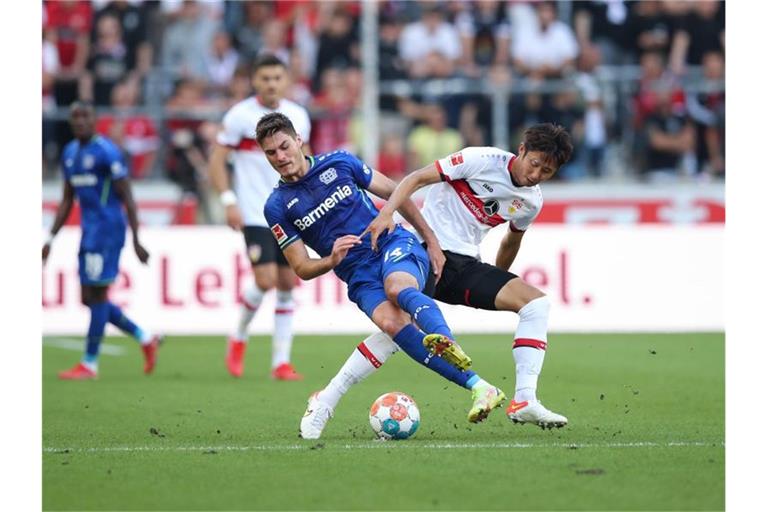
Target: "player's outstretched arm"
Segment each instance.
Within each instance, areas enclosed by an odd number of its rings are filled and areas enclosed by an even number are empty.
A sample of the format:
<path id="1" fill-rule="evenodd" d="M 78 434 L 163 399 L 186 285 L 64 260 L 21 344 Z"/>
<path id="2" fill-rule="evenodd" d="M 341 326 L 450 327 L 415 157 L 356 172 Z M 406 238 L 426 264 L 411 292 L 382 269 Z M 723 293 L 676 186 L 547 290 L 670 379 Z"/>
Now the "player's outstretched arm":
<path id="1" fill-rule="evenodd" d="M 365 232 L 371 232 L 372 249 L 377 250 L 377 239 L 386 229 L 389 233 L 394 227 L 393 215 L 395 210 L 399 211 L 405 220 L 413 226 L 426 242 L 429 255 L 435 275 L 439 279 L 445 259 L 436 236 L 416 206 L 410 198 L 415 191 L 427 185 L 440 182 L 440 176 L 435 165 L 431 164 L 407 176 L 398 184 L 377 171 L 375 171 L 370 185 L 368 189 L 378 196 L 389 200 L 384 206 L 376 218 L 370 223 Z"/>
<path id="2" fill-rule="evenodd" d="M 65 179 L 63 189 L 62 199 L 58 205 L 54 221 L 47 239 L 44 243 L 42 250 L 42 260 L 45 264 L 50 253 L 51 246 L 53 239 L 59 231 L 68 217 L 74 202 L 74 189 L 67 179 Z"/>
<path id="3" fill-rule="evenodd" d="M 502 240 L 497 252 L 495 266 L 503 270 L 509 270 L 519 250 L 524 232 L 508 230 Z"/>
<path id="4" fill-rule="evenodd" d="M 132 193 L 128 177 L 124 177 L 114 181 L 115 191 L 125 208 L 132 234 L 133 243 L 134 249 L 138 258 L 141 263 L 147 263 L 149 256 L 149 252 L 140 244 L 138 233 L 139 225 L 136 205 Z"/>
<path id="5" fill-rule="evenodd" d="M 353 235 L 345 235 L 335 240 L 331 255 L 319 259 L 310 257 L 307 251 L 305 244 L 300 240 L 295 241 L 285 248 L 283 252 L 289 264 L 296 274 L 303 280 L 310 280 L 328 272 L 337 266 L 344 259 L 351 248 L 361 243 L 360 237 Z"/>
<path id="6" fill-rule="evenodd" d="M 226 162 L 230 152 L 230 148 L 219 143 L 215 143 L 209 159 L 208 168 L 208 173 L 215 190 L 220 194 L 220 200 L 225 208 L 227 224 L 234 230 L 241 230 L 243 226 L 242 216 L 237 204 L 237 199 L 230 187 L 229 178 L 226 167 Z"/>

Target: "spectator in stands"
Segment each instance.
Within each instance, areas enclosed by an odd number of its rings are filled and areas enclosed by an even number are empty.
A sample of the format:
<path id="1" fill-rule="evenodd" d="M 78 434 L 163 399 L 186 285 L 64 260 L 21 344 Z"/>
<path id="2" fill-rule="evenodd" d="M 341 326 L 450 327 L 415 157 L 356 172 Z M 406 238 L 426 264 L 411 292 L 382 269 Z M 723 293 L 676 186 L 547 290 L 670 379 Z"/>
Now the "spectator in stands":
<path id="1" fill-rule="evenodd" d="M 581 54 L 577 60 L 577 66 L 578 72 L 575 77 L 575 83 L 580 91 L 584 105 L 583 132 L 583 159 L 587 174 L 593 177 L 602 177 L 604 170 L 605 149 L 608 143 L 608 125 L 600 86 L 596 76 L 595 71 L 601 60 L 600 49 L 593 44 L 582 48 Z"/>
<path id="2" fill-rule="evenodd" d="M 662 52 L 645 52 L 640 58 L 641 76 L 638 85 L 638 91 L 634 99 L 635 114 L 634 125 L 637 129 L 643 126 L 646 117 L 655 111 L 658 103 L 658 88 L 671 89 L 672 101 L 675 109 L 680 109 L 684 107 L 685 96 L 682 88 L 677 85 L 674 76 L 667 71 L 665 57 Z"/>
<path id="3" fill-rule="evenodd" d="M 660 1 L 656 0 L 633 2 L 627 22 L 625 35 L 627 48 L 631 53 L 635 62 L 639 59 L 640 55 L 649 52 L 661 53 L 666 61 L 668 58 L 673 36 L 676 26 L 676 20 L 666 14 Z"/>
<path id="4" fill-rule="evenodd" d="M 417 169 L 429 164 L 440 158 L 459 150 L 464 146 L 464 142 L 459 132 L 447 125 L 447 116 L 444 108 L 438 101 L 430 99 L 421 107 L 421 116 L 423 124 L 413 129 L 407 139 L 409 167 L 410 170 Z"/>
<path id="5" fill-rule="evenodd" d="M 419 21 L 406 25 L 400 36 L 399 43 L 399 54 L 406 65 L 409 76 L 413 78 L 442 78 L 452 76 L 456 69 L 456 65 L 461 55 L 461 43 L 458 31 L 452 24 L 446 21 L 443 9 L 439 3 L 426 2 L 421 4 L 422 8 L 422 14 Z"/>
<path id="6" fill-rule="evenodd" d="M 723 54 L 717 51 L 711 51 L 704 54 L 701 65 L 703 70 L 703 81 L 698 84 L 702 87 L 701 92 L 687 94 L 687 108 L 695 124 L 697 139 L 697 157 L 700 164 L 699 172 L 706 176 L 723 176 L 725 172 L 725 106 L 724 75 L 725 67 Z"/>
<path id="7" fill-rule="evenodd" d="M 96 23 L 96 37 L 92 47 L 91 55 L 88 61 L 87 72 L 82 75 L 80 81 L 80 99 L 91 101 L 97 106 L 108 106 L 111 101 L 111 95 L 113 87 L 122 80 L 132 74 L 132 70 L 129 65 L 127 48 L 123 40 L 122 29 L 118 18 L 111 15 L 102 15 Z"/>
<path id="8" fill-rule="evenodd" d="M 320 78 L 325 70 L 331 67 L 343 69 L 359 66 L 359 30 L 349 12 L 338 5 L 331 14 L 326 24 L 319 27 L 318 45 L 315 76 L 317 85 L 319 85 Z"/>
<path id="9" fill-rule="evenodd" d="M 307 67 L 304 62 L 303 54 L 296 47 L 292 50 L 288 69 L 289 71 L 288 76 L 290 84 L 287 90 L 286 97 L 291 100 L 305 107 L 311 103 L 312 99 L 312 79 L 307 73 Z"/>
<path id="10" fill-rule="evenodd" d="M 253 92 L 251 82 L 251 73 L 248 66 L 242 65 L 236 69 L 232 79 L 228 85 L 226 97 L 223 103 L 220 103 L 219 110 L 228 110 L 233 105 L 249 97 Z"/>
<path id="11" fill-rule="evenodd" d="M 112 16 L 118 19 L 121 27 L 122 39 L 127 51 L 127 58 L 128 68 L 135 71 L 138 75 L 143 77 L 149 70 L 152 64 L 154 51 L 148 39 L 148 17 L 150 8 L 146 2 L 136 3 L 125 0 L 117 0 L 109 2 L 95 14 L 97 27 L 99 19 L 105 16 Z M 94 33 L 92 39 L 97 40 L 97 34 Z"/>
<path id="12" fill-rule="evenodd" d="M 174 74 L 174 78 L 184 78 L 205 79 L 207 75 L 205 58 L 208 52 L 216 30 L 216 23 L 206 13 L 196 1 L 184 0 L 180 9 L 170 23 L 166 26 L 163 36 L 161 65 Z"/>
<path id="13" fill-rule="evenodd" d="M 78 98 L 78 80 L 83 73 L 90 53 L 90 33 L 92 25 L 93 14 L 90 2 L 68 1 L 50 1 L 44 3 L 44 27 L 50 36 L 50 40 L 56 44 L 60 66 L 55 78 L 54 94 L 58 106 L 68 106 Z"/>
<path id="14" fill-rule="evenodd" d="M 685 71 L 686 66 L 701 64 L 706 53 L 713 52 L 725 53 L 725 3 L 717 0 L 698 0 L 690 3 L 690 11 L 684 19 L 675 33 L 672 45 L 670 59 L 670 66 L 676 73 L 681 74 Z"/>
<path id="15" fill-rule="evenodd" d="M 407 170 L 407 163 L 405 155 L 405 146 L 402 134 L 389 132 L 383 134 L 380 147 L 377 170 L 387 176 L 394 181 L 398 181 L 403 178 Z"/>
<path id="16" fill-rule="evenodd" d="M 355 92 L 351 86 L 349 78 L 356 71 L 333 68 L 329 68 L 323 73 L 320 90 L 311 103 L 310 110 L 312 114 L 313 122 L 310 145 L 313 151 L 318 154 L 339 149 L 352 150 L 350 127 L 350 122 L 357 100 Z"/>
<path id="17" fill-rule="evenodd" d="M 573 68 L 579 49 L 573 30 L 566 24 L 557 19 L 557 8 L 555 3 L 551 1 L 543 1 L 535 3 L 538 24 L 529 26 L 526 30 L 513 34 L 511 52 L 514 68 L 518 73 L 534 79 L 557 78 Z"/>
<path id="18" fill-rule="evenodd" d="M 42 37 L 42 107 L 43 117 L 42 126 L 43 174 L 48 175 L 53 173 L 56 160 L 57 147 L 55 137 L 56 123 L 45 116 L 57 108 L 54 93 L 54 87 L 55 79 L 60 67 L 58 52 L 52 31 L 43 29 Z"/>
<path id="19" fill-rule="evenodd" d="M 250 2 L 228 2 L 228 4 L 238 4 L 244 11 L 244 20 L 235 33 L 235 37 L 240 55 L 244 62 L 254 62 L 263 44 L 263 28 L 266 23 L 273 16 L 273 4 L 270 2 Z"/>
<path id="20" fill-rule="evenodd" d="M 238 53 L 232 46 L 231 39 L 228 33 L 223 31 L 218 31 L 214 36 L 211 47 L 205 57 L 205 61 L 207 73 L 207 79 L 209 87 L 209 92 L 218 98 L 224 94 L 233 78 L 239 62 L 239 57 Z"/>
<path id="21" fill-rule="evenodd" d="M 657 92 L 657 103 L 654 112 L 645 120 L 643 133 L 647 141 L 645 173 L 645 177 L 652 181 L 667 180 L 681 175 L 692 175 L 695 171 L 695 128 L 683 109 L 675 109 L 671 89 L 667 88 L 660 88 Z"/>
<path id="22" fill-rule="evenodd" d="M 127 155 L 127 161 L 130 174 L 133 179 L 140 179 L 149 175 L 152 169 L 159 143 L 156 125 L 152 118 L 146 115 L 134 112 L 138 103 L 139 93 L 138 81 L 134 79 L 127 79 L 114 86 L 112 90 L 112 112 L 104 116 L 100 116 L 95 125 L 96 132 L 106 136 L 113 140 Z"/>
<path id="23" fill-rule="evenodd" d="M 256 55 L 271 54 L 276 56 L 288 66 L 290 59 L 290 51 L 287 42 L 287 27 L 285 23 L 278 19 L 270 19 L 263 27 L 262 38 L 262 46 Z"/>
<path id="24" fill-rule="evenodd" d="M 198 118 L 191 118 L 189 114 L 203 114 L 211 110 L 211 106 L 204 97 L 204 84 L 198 81 L 182 79 L 177 84 L 173 95 L 165 105 L 169 116 L 166 121 L 166 125 L 168 137 L 165 143 L 169 149 L 165 168 L 169 179 L 178 184 L 185 193 L 193 194 L 199 203 L 203 205 L 203 210 L 207 212 L 207 160 L 208 140 L 204 135 L 211 131 L 206 128 L 208 124 Z"/>
<path id="25" fill-rule="evenodd" d="M 462 55 L 460 61 L 461 72 L 470 77 L 479 77 L 482 72 L 493 66 L 503 65 L 508 61 L 510 38 L 510 27 L 506 15 L 504 3 L 498 0 L 480 0 L 471 4 L 465 5 L 466 8 L 457 15 L 455 23 L 460 35 L 462 47 Z"/>
<path id="26" fill-rule="evenodd" d="M 602 56 L 602 61 L 609 65 L 623 64 L 625 60 L 624 39 L 625 24 L 629 14 L 629 2 L 625 0 L 591 0 L 585 1 L 573 2 L 573 25 L 579 46 L 583 49 L 592 46 L 596 46 Z"/>

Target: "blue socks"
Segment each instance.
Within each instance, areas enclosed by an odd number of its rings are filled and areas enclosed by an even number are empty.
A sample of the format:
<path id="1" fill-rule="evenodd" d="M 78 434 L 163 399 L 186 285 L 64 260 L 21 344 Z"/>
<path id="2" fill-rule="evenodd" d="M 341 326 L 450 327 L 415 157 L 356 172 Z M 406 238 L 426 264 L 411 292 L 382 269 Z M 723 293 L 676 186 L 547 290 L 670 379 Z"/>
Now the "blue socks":
<path id="1" fill-rule="evenodd" d="M 424 333 L 410 324 L 402 328 L 393 339 L 402 349 L 411 358 L 460 386 L 471 389 L 469 382 L 477 382 L 475 371 L 462 371 L 456 368 L 440 357 L 432 357 L 429 352 L 423 345 L 423 341 Z"/>
<path id="2" fill-rule="evenodd" d="M 126 333 L 131 335 L 141 342 L 144 337 L 144 333 L 141 328 L 140 328 L 124 315 L 121 309 L 116 305 L 110 302 L 107 302 L 108 310 L 108 321 Z"/>
<path id="3" fill-rule="evenodd" d="M 418 326 L 425 332 L 429 334 L 440 334 L 453 339 L 453 336 L 438 306 L 431 298 L 414 288 L 407 288 L 398 293 L 397 302 L 401 309 L 409 313 Z"/>
<path id="4" fill-rule="evenodd" d="M 94 367 L 96 366 L 99 353 L 100 344 L 104 334 L 105 327 L 109 317 L 109 302 L 103 302 L 88 306 L 91 311 L 91 318 L 86 340 L 86 350 L 83 360 L 85 363 Z"/>

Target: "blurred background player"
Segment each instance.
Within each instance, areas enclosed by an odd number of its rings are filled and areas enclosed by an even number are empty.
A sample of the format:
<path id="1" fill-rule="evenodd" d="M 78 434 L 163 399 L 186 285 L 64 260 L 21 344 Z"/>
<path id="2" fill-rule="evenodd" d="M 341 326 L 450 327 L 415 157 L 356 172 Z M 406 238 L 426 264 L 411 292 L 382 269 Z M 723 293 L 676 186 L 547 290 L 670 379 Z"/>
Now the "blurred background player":
<path id="1" fill-rule="evenodd" d="M 267 113 L 276 111 L 285 114 L 294 123 L 303 140 L 309 140 L 311 126 L 308 113 L 304 108 L 284 97 L 288 82 L 286 65 L 274 55 L 264 54 L 254 64 L 252 79 L 256 94 L 234 105 L 224 116 L 222 129 L 218 136 L 210 157 L 209 168 L 210 177 L 226 209 L 226 222 L 233 230 L 242 230 L 255 282 L 243 294 L 240 316 L 236 330 L 229 340 L 226 357 L 227 370 L 236 378 L 243 374 L 245 348 L 248 341 L 248 327 L 267 292 L 276 287 L 277 293 L 272 349 L 272 378 L 279 380 L 299 380 L 302 376 L 296 372 L 290 361 L 290 355 L 293 335 L 292 327 L 294 307 L 292 292 L 296 277 L 278 247 L 269 229 L 263 213 L 264 204 L 280 177 L 270 165 L 255 137 L 255 128 L 260 118 Z M 234 170 L 232 191 L 226 165 L 230 155 Z"/>
<path id="2" fill-rule="evenodd" d="M 547 327 L 550 304 L 545 294 L 508 271 L 519 250 L 523 235 L 541 210 L 544 201 L 538 184 L 552 178 L 559 168 L 570 159 L 573 149 L 570 135 L 563 127 L 548 123 L 533 126 L 526 130 L 517 155 L 492 147 L 470 147 L 448 156 L 410 174 L 400 182 L 387 203 L 369 227 L 374 248 L 380 235 L 395 228 L 393 213 L 418 189 L 434 183 L 425 200 L 422 210 L 424 217 L 435 233 L 446 258 L 442 276 L 434 290 L 434 298 L 443 302 L 488 310 L 514 311 L 520 316 L 512 351 L 516 364 L 516 394 L 507 409 L 508 418 L 517 423 L 532 423 L 544 428 L 561 427 L 567 424 L 567 418 L 545 408 L 536 397 L 537 384 L 547 347 Z M 481 261 L 479 244 L 491 228 L 507 222 L 509 227 L 497 252 L 495 266 Z"/>
<path id="3" fill-rule="evenodd" d="M 413 359 L 452 382 L 472 392 L 473 403 L 468 414 L 468 421 L 475 423 L 483 421 L 493 409 L 500 406 L 505 398 L 503 392 L 468 369 L 472 361 L 453 340 L 453 335 L 436 303 L 422 292 L 432 265 L 432 272 L 439 276 L 445 259 L 432 231 L 412 201 L 403 201 L 400 211 L 426 241 L 426 252 L 411 233 L 401 228 L 382 236 L 380 252 L 372 251 L 371 238 L 365 236 L 365 228 L 375 217 L 378 211 L 365 191 L 386 199 L 395 188 L 395 183 L 384 175 L 370 168 L 348 152 L 339 150 L 316 156 L 305 156 L 301 149 L 302 141 L 287 117 L 279 113 L 272 113 L 263 117 L 257 126 L 257 138 L 271 164 L 280 174 L 280 182 L 268 198 L 264 211 L 271 230 L 286 258 L 301 279 L 311 280 L 332 270 L 348 287 L 348 297 L 386 334 Z M 318 438 L 341 395 L 331 387 L 309 397 L 307 410 L 301 424 L 301 437 Z M 310 258 L 307 246 L 319 254 L 320 258 Z"/>
<path id="4" fill-rule="evenodd" d="M 129 182 L 127 169 L 120 151 L 112 141 L 95 133 L 94 111 L 91 105 L 83 102 L 74 102 L 71 107 L 70 123 L 75 137 L 64 149 L 61 158 L 64 177 L 63 197 L 58 206 L 53 226 L 42 250 L 43 264 L 47 260 L 53 239 L 67 219 L 76 196 L 81 208 L 81 224 L 82 234 L 78 256 L 82 303 L 90 309 L 91 317 L 83 359 L 71 369 L 59 373 L 59 378 L 67 380 L 81 380 L 97 378 L 99 350 L 107 321 L 136 338 L 140 342 L 145 359 L 144 372 L 149 375 L 155 367 L 157 351 L 161 338 L 138 326 L 125 316 L 119 307 L 108 300 L 108 288 L 117 276 L 120 253 L 125 241 L 126 225 L 124 207 L 131 227 L 134 250 L 141 263 L 148 262 L 149 254 L 139 241 L 137 213 Z"/>

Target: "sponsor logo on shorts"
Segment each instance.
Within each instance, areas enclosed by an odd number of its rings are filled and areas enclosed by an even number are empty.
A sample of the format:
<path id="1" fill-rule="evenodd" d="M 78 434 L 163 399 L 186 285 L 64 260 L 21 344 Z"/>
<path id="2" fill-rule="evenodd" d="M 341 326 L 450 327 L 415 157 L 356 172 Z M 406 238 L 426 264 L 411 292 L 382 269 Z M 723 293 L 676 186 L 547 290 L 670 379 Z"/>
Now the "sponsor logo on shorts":
<path id="1" fill-rule="evenodd" d="M 321 173 L 319 177 L 320 181 L 326 185 L 328 185 L 338 178 L 336 169 L 332 167 Z"/>
<path id="2" fill-rule="evenodd" d="M 258 244 L 248 245 L 247 251 L 249 259 L 253 262 L 257 262 L 259 260 L 262 253 L 262 246 Z"/>
<path id="3" fill-rule="evenodd" d="M 459 152 L 451 155 L 450 156 L 450 162 L 452 166 L 455 166 L 463 163 L 464 161 L 463 156 L 461 152 Z"/>
<path id="4" fill-rule="evenodd" d="M 288 238 L 285 232 L 279 223 L 274 225 L 270 228 L 279 245 Z"/>

